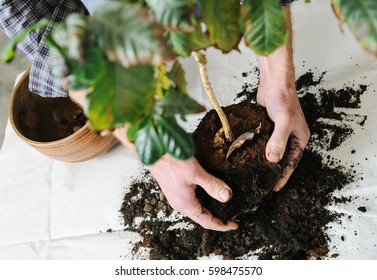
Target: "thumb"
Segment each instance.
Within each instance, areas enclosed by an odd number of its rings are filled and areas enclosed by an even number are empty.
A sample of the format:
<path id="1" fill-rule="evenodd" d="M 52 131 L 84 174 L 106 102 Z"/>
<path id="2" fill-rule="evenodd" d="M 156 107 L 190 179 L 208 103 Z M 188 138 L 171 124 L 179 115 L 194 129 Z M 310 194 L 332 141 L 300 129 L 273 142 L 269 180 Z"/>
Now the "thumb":
<path id="1" fill-rule="evenodd" d="M 284 154 L 290 133 L 289 128 L 284 126 L 280 126 L 275 123 L 275 127 L 273 132 L 266 146 L 266 152 L 265 150 L 267 160 L 271 162 L 275 163 L 281 160 Z"/>
<path id="2" fill-rule="evenodd" d="M 208 173 L 203 169 L 201 167 L 201 171 L 198 174 L 196 178 L 196 184 L 201 186 L 209 195 L 220 202 L 224 203 L 230 200 L 233 194 L 231 189 L 226 183 L 214 176 Z"/>

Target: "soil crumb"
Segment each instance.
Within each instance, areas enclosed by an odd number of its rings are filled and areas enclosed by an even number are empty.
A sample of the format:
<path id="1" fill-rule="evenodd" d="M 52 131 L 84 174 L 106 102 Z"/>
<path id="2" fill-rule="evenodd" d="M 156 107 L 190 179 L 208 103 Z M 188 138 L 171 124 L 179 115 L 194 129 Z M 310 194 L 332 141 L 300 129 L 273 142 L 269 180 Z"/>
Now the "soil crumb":
<path id="1" fill-rule="evenodd" d="M 364 213 L 368 210 L 365 209 L 367 208 L 363 206 L 362 207 L 358 207 L 358 210 Z"/>
<path id="2" fill-rule="evenodd" d="M 354 171 L 344 167 L 339 159 L 332 158 L 325 153 L 337 148 L 351 135 L 355 126 L 363 126 L 367 116 L 348 113 L 346 108 L 359 108 L 361 95 L 367 90 L 368 85 L 345 86 L 341 89 L 326 89 L 322 86 L 325 73 L 316 74 L 309 71 L 297 79 L 297 89 L 306 118 L 312 134 L 309 145 L 305 151 L 299 165 L 284 188 L 279 192 L 271 194 L 254 212 L 241 215 L 237 218 L 241 227 L 236 231 L 225 233 L 206 230 L 194 223 L 189 219 L 171 209 L 153 177 L 146 170 L 143 179 L 135 179 L 130 186 L 130 191 L 124 196 L 121 212 L 126 229 L 139 233 L 143 240 L 135 245 L 133 251 L 136 259 L 138 252 L 147 249 L 149 259 L 198 259 L 210 256 L 223 259 L 313 259 L 336 258 L 338 254 L 328 256 L 330 237 L 325 233 L 329 222 L 336 222 L 341 214 L 330 211 L 325 207 L 332 203 L 347 203 L 352 198 L 332 197 L 333 192 L 354 181 L 358 176 Z M 242 91 L 237 95 L 237 99 L 255 102 L 257 86 L 245 84 Z M 365 207 L 359 207 L 359 211 L 366 212 Z"/>

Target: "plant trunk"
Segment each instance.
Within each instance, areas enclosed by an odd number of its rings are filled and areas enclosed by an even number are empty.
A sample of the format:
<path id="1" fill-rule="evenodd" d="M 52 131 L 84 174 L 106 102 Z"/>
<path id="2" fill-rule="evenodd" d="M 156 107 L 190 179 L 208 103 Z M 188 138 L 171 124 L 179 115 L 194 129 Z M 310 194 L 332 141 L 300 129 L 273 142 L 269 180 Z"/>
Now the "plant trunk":
<path id="1" fill-rule="evenodd" d="M 207 61 L 204 55 L 198 52 L 193 52 L 194 57 L 198 63 L 201 77 L 204 87 L 205 90 L 219 117 L 223 128 L 224 130 L 225 137 L 227 141 L 232 142 L 233 140 L 233 135 L 228 120 L 217 99 L 210 83 L 206 66 Z"/>

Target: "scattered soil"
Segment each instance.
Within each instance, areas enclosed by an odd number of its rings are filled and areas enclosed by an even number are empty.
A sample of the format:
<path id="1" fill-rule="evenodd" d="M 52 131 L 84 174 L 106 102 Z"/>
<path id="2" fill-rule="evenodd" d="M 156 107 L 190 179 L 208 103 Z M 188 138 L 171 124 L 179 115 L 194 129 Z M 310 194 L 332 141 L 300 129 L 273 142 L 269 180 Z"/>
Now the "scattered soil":
<path id="1" fill-rule="evenodd" d="M 72 134 L 84 126 L 87 120 L 81 108 L 68 97 L 64 98 L 44 98 L 36 94 L 32 93 L 25 86 L 18 96 L 18 100 L 15 100 L 14 117 L 15 115 L 15 124 L 22 134 L 27 138 L 34 141 L 43 142 L 48 142 L 62 139 Z"/>
<path id="2" fill-rule="evenodd" d="M 366 116 L 348 113 L 342 108 L 358 108 L 360 104 L 360 97 L 367 89 L 366 85 L 349 87 L 345 86 L 341 89 L 326 89 L 321 86 L 324 73 L 319 75 L 309 72 L 297 79 L 297 89 L 312 136 L 299 164 L 286 186 L 279 193 L 272 192 L 263 200 L 255 211 L 237 216 L 240 223 L 239 230 L 223 233 L 206 230 L 171 209 L 152 176 L 146 171 L 142 179 L 135 180 L 130 187 L 130 191 L 125 196 L 121 210 L 126 229 L 138 232 L 144 240 L 134 246 L 135 255 L 142 249 L 149 249 L 149 259 L 196 259 L 212 255 L 225 259 L 238 259 L 254 257 L 261 259 L 321 259 L 331 257 L 336 258 L 338 253 L 328 257 L 330 237 L 325 233 L 329 222 L 336 222 L 342 214 L 332 212 L 326 208 L 329 204 L 346 203 L 351 201 L 352 197 L 332 197 L 333 192 L 354 181 L 357 175 L 353 170 L 343 167 L 340 160 L 328 156 L 325 152 L 339 147 L 353 132 L 354 126 L 362 126 L 366 120 Z M 246 85 L 237 98 L 255 102 L 256 86 Z M 361 206 L 358 211 L 366 211 L 365 207 Z"/>
<path id="3" fill-rule="evenodd" d="M 242 102 L 223 108 L 232 130 L 234 139 L 236 139 L 244 133 L 249 132 L 254 133 L 253 139 L 245 141 L 240 148 L 236 149 L 227 159 L 226 156 L 232 142 L 225 141 L 224 136 L 220 137 L 214 137 L 222 126 L 217 114 L 215 110 L 210 110 L 202 120 L 193 134 L 193 137 L 197 147 L 196 156 L 199 162 L 205 170 L 224 181 L 232 188 L 234 196 L 228 203 L 224 204 L 212 198 L 201 188 L 197 188 L 197 196 L 204 207 L 217 217 L 225 222 L 236 219 L 239 214 L 251 212 L 262 202 L 263 198 L 269 195 L 277 180 L 281 177 L 282 169 L 285 165 L 285 160 L 277 164 L 270 163 L 265 156 L 265 149 L 268 141 L 273 131 L 274 126 L 273 122 L 269 119 L 266 109 L 253 103 Z M 253 132 L 260 126 L 259 133 Z"/>

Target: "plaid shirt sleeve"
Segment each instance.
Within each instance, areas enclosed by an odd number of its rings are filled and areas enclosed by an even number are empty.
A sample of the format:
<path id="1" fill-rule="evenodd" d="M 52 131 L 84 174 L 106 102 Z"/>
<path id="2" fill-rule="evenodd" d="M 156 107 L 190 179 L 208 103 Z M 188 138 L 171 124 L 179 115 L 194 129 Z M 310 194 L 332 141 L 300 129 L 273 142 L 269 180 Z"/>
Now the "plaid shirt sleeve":
<path id="1" fill-rule="evenodd" d="M 67 97 L 67 92 L 63 87 L 60 79 L 53 74 L 49 62 L 49 50 L 44 41 L 44 37 L 50 32 L 55 22 L 62 22 L 70 13 L 77 13 L 88 14 L 87 10 L 80 0 L 75 0 L 63 1 L 57 0 L 3 0 L 0 5 L 0 24 L 7 36 L 11 38 L 19 33 L 26 27 L 37 22 L 42 18 L 46 18 L 50 20 L 50 25 L 46 28 L 31 32 L 18 46 L 21 51 L 28 59 L 32 63 L 31 68 L 29 86 L 30 91 L 38 94 L 44 97 Z"/>

